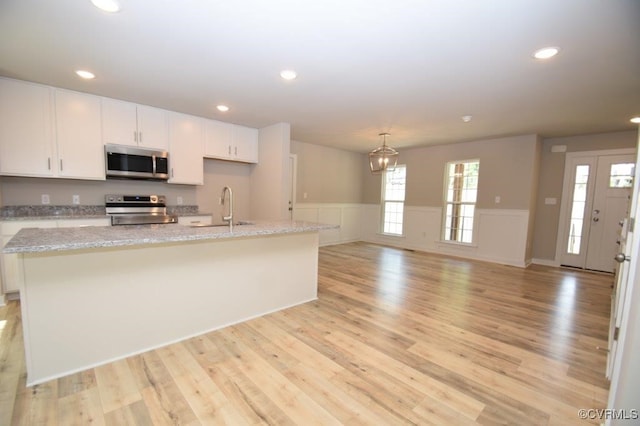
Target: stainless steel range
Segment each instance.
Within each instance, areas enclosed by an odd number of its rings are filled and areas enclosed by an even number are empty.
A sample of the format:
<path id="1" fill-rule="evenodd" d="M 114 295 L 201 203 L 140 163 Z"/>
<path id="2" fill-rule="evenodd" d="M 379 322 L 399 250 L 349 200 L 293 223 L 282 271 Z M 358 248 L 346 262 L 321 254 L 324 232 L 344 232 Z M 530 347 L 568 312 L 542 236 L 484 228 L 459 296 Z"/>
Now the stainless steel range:
<path id="1" fill-rule="evenodd" d="M 111 216 L 112 225 L 152 224 L 158 224 L 177 223 L 178 219 L 177 215 L 173 215 L 167 214 L 166 199 L 165 195 L 105 195 L 105 201 L 106 213 Z"/>

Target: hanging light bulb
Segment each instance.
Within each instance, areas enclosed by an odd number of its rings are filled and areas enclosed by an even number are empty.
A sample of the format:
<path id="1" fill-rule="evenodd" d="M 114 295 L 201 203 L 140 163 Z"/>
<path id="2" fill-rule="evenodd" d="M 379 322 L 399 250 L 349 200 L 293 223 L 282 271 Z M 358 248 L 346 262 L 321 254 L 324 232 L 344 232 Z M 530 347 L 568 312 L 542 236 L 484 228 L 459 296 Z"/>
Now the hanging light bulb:
<path id="1" fill-rule="evenodd" d="M 383 137 L 383 144 L 369 153 L 370 167 L 371 173 L 375 174 L 379 174 L 386 171 L 391 171 L 395 170 L 399 153 L 394 149 L 386 145 L 386 136 L 390 135 L 387 133 L 381 133 L 378 135 Z"/>

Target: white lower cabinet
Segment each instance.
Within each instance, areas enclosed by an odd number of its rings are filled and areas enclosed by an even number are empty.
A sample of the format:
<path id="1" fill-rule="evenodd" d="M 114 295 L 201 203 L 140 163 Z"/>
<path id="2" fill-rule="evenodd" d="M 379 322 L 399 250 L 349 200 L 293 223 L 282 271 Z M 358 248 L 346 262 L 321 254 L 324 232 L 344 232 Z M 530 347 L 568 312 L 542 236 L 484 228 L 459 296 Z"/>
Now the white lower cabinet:
<path id="1" fill-rule="evenodd" d="M 109 226 L 111 221 L 107 218 L 94 218 L 92 219 L 47 220 L 24 220 L 9 221 L 0 223 L 0 227 L 2 238 L 2 247 L 4 247 L 18 231 L 24 228 L 54 228 L 58 227 L 62 228 L 71 227 L 98 226 Z M 0 267 L 2 275 L 2 293 L 14 293 L 19 291 L 21 282 L 23 281 L 22 268 L 19 267 L 18 254 L 2 254 L 0 257 Z"/>
<path id="2" fill-rule="evenodd" d="M 84 227 L 93 226 L 111 226 L 110 218 L 96 218 L 92 219 L 81 219 L 59 220 L 57 222 L 57 227 L 62 228 Z"/>
<path id="3" fill-rule="evenodd" d="M 180 216 L 178 219 L 178 224 L 187 226 L 191 225 L 210 224 L 212 223 L 212 215 L 198 215 L 196 216 Z"/>

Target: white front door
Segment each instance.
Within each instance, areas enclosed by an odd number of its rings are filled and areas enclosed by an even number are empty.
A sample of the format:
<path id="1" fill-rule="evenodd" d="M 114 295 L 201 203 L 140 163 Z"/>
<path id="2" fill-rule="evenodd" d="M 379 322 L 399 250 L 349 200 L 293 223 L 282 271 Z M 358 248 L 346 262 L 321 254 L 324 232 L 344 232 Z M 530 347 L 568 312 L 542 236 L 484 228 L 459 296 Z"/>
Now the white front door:
<path id="1" fill-rule="evenodd" d="M 565 178 L 565 188 L 562 209 L 563 222 L 561 228 L 558 250 L 560 254 L 559 260 L 562 265 L 607 272 L 615 272 L 614 256 L 619 250 L 621 223 L 628 215 L 628 210 L 635 159 L 635 154 L 621 154 L 601 155 L 590 153 L 567 155 Z"/>
<path id="2" fill-rule="evenodd" d="M 631 155 L 621 155 L 617 156 L 603 156 L 598 158 L 594 198 L 590 218 L 590 225 L 585 268 L 599 271 L 614 272 L 616 267 L 614 257 L 619 251 L 622 221 L 628 217 L 628 211 L 635 164 L 635 158 Z"/>

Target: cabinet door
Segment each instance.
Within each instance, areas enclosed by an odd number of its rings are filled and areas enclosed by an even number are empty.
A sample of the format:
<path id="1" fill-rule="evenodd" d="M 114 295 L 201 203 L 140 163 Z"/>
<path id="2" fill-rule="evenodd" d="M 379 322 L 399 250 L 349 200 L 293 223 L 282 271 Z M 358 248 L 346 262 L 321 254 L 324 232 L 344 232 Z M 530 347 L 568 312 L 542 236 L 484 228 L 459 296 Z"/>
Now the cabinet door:
<path id="1" fill-rule="evenodd" d="M 233 126 L 232 124 L 211 120 L 205 120 L 205 139 L 204 154 L 206 157 L 223 159 L 232 159 L 232 148 Z"/>
<path id="2" fill-rule="evenodd" d="M 0 79 L 0 174 L 28 176 L 53 176 L 53 132 L 51 91 L 48 87 L 6 79 Z"/>
<path id="3" fill-rule="evenodd" d="M 118 144 L 123 145 L 136 146 L 138 137 L 137 128 L 137 117 L 136 104 L 107 98 L 102 98 L 102 138 L 104 144 Z"/>
<path id="4" fill-rule="evenodd" d="M 204 172 L 203 167 L 203 121 L 201 118 L 178 113 L 169 113 L 169 144 L 170 152 L 169 156 L 170 176 L 169 183 L 190 184 L 195 184 L 202 185 Z"/>
<path id="5" fill-rule="evenodd" d="M 233 130 L 233 139 L 234 145 L 233 150 L 234 160 L 252 163 L 258 163 L 258 130 L 256 129 L 242 126 L 234 125 Z"/>
<path id="6" fill-rule="evenodd" d="M 59 177 L 105 180 L 104 150 L 101 138 L 101 105 L 100 98 L 80 93 L 56 89 L 55 94 L 56 118 L 56 128 L 58 155 L 57 168 Z"/>
<path id="7" fill-rule="evenodd" d="M 168 111 L 152 107 L 141 105 L 137 105 L 137 112 L 138 136 L 138 145 L 142 147 L 158 149 L 165 151 L 169 151 L 168 130 Z"/>

